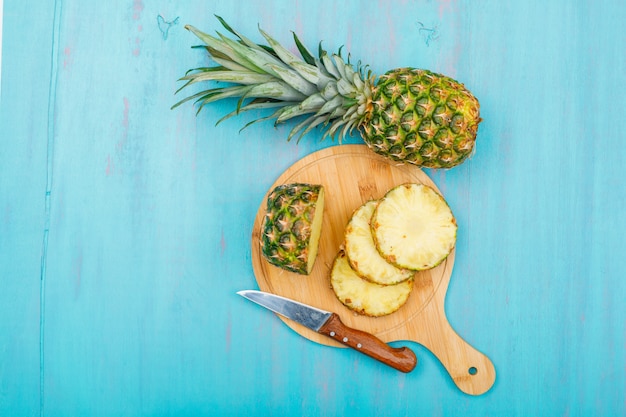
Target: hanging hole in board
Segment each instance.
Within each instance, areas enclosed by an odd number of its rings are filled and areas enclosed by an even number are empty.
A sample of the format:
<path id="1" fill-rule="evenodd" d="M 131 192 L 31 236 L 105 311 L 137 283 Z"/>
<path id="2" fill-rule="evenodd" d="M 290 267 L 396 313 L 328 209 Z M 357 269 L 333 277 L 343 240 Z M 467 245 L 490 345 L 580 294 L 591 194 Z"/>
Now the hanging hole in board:
<path id="1" fill-rule="evenodd" d="M 468 369 L 468 373 L 471 375 L 476 375 L 478 371 L 479 370 L 475 367 L 471 367 Z"/>

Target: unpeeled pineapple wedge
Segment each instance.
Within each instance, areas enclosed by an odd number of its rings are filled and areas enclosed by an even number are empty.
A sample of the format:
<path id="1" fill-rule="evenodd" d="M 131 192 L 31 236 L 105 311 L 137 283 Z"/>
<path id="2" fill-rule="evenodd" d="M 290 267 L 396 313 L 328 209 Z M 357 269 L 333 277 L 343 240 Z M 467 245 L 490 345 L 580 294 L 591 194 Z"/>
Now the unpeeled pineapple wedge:
<path id="1" fill-rule="evenodd" d="M 317 254 L 322 225 L 324 206 L 324 187 L 318 184 L 296 183 L 278 185 L 268 194 L 266 212 L 261 227 L 261 246 L 262 254 L 269 263 L 283 269 L 305 275 L 311 274 Z"/>

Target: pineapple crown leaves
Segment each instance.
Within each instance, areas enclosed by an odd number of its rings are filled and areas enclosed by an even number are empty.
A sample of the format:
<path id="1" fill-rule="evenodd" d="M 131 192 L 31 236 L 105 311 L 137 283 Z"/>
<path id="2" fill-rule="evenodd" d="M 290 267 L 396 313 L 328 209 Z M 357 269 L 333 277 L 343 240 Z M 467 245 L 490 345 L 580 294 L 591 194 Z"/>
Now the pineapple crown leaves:
<path id="1" fill-rule="evenodd" d="M 341 55 L 341 47 L 336 54 L 329 55 L 320 44 L 317 58 L 305 47 L 294 32 L 293 37 L 301 57 L 291 52 L 259 27 L 259 31 L 269 45 L 257 44 L 236 31 L 220 17 L 216 16 L 224 28 L 238 39 L 231 39 L 218 32 L 216 36 L 211 36 L 190 25 L 184 26 L 205 44 L 197 47 L 205 49 L 216 65 L 189 70 L 180 80 L 186 82 L 175 93 L 199 83 L 214 82 L 218 84 L 180 100 L 171 109 L 194 99 L 198 108 L 197 113 L 208 104 L 225 98 L 239 98 L 235 110 L 218 120 L 217 124 L 244 111 L 274 109 L 269 115 L 247 123 L 242 130 L 256 122 L 273 119 L 276 125 L 298 117 L 303 118 L 290 131 L 287 141 L 297 136 L 298 141 L 316 127 L 322 125 L 325 129 L 323 138 L 338 136 L 340 142 L 350 132 L 364 121 L 371 99 L 373 78 L 370 71 L 359 62 L 355 68 L 350 62 L 350 57 L 345 61 Z"/>

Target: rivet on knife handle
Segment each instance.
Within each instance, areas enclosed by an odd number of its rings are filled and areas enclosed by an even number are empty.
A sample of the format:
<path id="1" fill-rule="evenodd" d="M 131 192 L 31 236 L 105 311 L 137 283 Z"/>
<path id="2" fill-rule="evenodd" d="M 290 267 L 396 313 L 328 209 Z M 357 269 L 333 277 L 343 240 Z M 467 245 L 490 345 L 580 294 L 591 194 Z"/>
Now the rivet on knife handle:
<path id="1" fill-rule="evenodd" d="M 344 325 L 340 318 L 337 314 L 333 313 L 323 326 L 319 329 L 319 333 L 324 334 L 343 344 L 363 353 L 377 360 L 402 372 L 408 373 L 414 369 L 417 363 L 417 359 L 413 351 L 406 347 L 394 348 L 385 343 L 373 335 L 369 333 L 354 329 Z"/>

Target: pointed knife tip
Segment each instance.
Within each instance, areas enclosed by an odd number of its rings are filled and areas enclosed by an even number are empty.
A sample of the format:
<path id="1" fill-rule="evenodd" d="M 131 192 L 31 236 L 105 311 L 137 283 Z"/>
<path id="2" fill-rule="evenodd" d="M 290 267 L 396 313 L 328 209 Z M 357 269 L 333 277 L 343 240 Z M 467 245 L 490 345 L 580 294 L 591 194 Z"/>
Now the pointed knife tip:
<path id="1" fill-rule="evenodd" d="M 247 297 L 248 294 L 257 292 L 259 291 L 251 290 L 240 290 L 235 293 L 243 297 Z"/>

